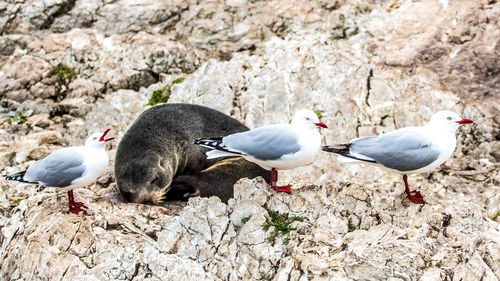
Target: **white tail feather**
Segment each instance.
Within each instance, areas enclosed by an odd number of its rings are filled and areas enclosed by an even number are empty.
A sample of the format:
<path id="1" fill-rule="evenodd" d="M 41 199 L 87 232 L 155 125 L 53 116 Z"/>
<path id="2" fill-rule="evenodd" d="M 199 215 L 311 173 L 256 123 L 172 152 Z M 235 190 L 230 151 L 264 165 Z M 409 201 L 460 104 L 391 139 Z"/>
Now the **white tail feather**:
<path id="1" fill-rule="evenodd" d="M 340 155 L 338 156 L 337 160 L 341 163 L 355 163 L 359 162 L 368 163 L 374 163 L 375 161 L 375 160 L 371 158 L 361 154 L 355 152 L 351 152 L 350 155 L 356 158 L 347 157 Z"/>
<path id="2" fill-rule="evenodd" d="M 241 156 L 239 155 L 223 151 L 216 150 L 212 150 L 207 152 L 206 151 L 207 159 L 211 159 L 220 157 L 235 156 Z"/>
<path id="3" fill-rule="evenodd" d="M 362 161 L 355 159 L 347 157 L 345 157 L 341 155 L 340 154 L 337 158 L 337 161 L 340 163 L 351 163 L 362 162 Z"/>

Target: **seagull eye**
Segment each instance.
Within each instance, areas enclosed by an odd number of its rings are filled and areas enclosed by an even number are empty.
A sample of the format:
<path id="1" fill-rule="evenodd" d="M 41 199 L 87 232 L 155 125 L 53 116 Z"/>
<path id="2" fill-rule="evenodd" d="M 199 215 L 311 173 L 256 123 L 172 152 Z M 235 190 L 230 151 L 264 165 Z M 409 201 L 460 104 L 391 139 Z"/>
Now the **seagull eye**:
<path id="1" fill-rule="evenodd" d="M 94 137 L 93 140 L 97 140 L 97 137 Z"/>
<path id="2" fill-rule="evenodd" d="M 311 119 L 308 117 L 306 117 L 306 120 L 309 121 Z"/>
<path id="3" fill-rule="evenodd" d="M 447 117 L 447 120 L 452 120 L 452 117 Z"/>

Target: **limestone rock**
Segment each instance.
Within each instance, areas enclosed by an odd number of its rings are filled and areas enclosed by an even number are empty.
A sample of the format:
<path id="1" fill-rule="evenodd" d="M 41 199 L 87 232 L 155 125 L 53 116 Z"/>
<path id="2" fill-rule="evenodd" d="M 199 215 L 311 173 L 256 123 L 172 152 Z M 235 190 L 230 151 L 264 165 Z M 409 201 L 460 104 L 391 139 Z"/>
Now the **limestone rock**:
<path id="1" fill-rule="evenodd" d="M 22 49 L 26 48 L 27 45 L 31 39 L 31 37 L 27 35 L 8 35 L 4 36 L 0 36 L 0 55 L 3 56 L 8 56 L 14 53 L 14 52 L 16 48 Z"/>
<path id="2" fill-rule="evenodd" d="M 116 91 L 122 89 L 133 89 L 137 91 L 141 88 L 157 82 L 160 73 L 189 73 L 195 70 L 199 64 L 197 55 L 178 43 L 171 41 L 168 37 L 159 35 L 155 36 L 141 32 L 130 38 L 124 35 L 117 35 L 106 37 L 100 31 L 73 29 L 67 33 L 61 34 L 52 34 L 44 38 L 38 45 L 33 42 L 25 52 L 13 53 L 2 67 L 0 74 L 0 97 L 9 101 L 23 102 L 29 99 L 39 99 L 38 104 L 47 103 L 53 100 L 60 101 L 66 98 L 82 98 L 91 102 L 108 91 Z M 78 116 L 86 114 L 86 110 L 72 109 L 67 107 L 56 109 L 57 115 L 74 113 Z M 39 113 L 37 108 L 33 106 L 29 108 Z"/>
<path id="3" fill-rule="evenodd" d="M 267 279 L 282 275 L 291 276 L 297 273 L 312 279 L 326 276 L 351 280 L 376 278 L 381 279 L 399 278 L 403 279 L 434 278 L 438 276 L 461 276 L 465 280 L 473 280 L 478 276 L 484 276 L 485 280 L 494 280 L 499 273 L 500 241 L 498 224 L 485 218 L 484 211 L 469 203 L 447 204 L 408 205 L 400 194 L 390 195 L 391 205 L 369 192 L 365 199 L 352 197 L 353 193 L 363 192 L 364 187 L 357 185 L 346 186 L 336 183 L 320 187 L 312 186 L 295 190 L 291 196 L 272 192 L 261 178 L 253 180 L 243 179 L 235 186 L 236 197 L 230 207 L 216 198 L 192 198 L 178 216 L 171 216 L 167 207 L 120 203 L 97 197 L 85 189 L 78 190 L 75 196 L 89 206 L 89 213 L 81 217 L 66 213 L 66 196 L 51 188 L 23 200 L 10 211 L 11 215 L 2 228 L 2 267 L 10 269 L 7 277 L 11 279 L 28 278 L 32 276 L 70 278 L 81 276 L 118 279 L 137 278 L 156 278 L 169 280 L 175 276 L 188 280 L 196 277 L 205 280 Z M 280 235 L 274 245 L 266 240 L 270 233 L 262 229 L 267 213 L 260 211 L 249 211 L 249 202 L 255 202 L 254 208 L 270 208 L 285 198 L 291 213 L 307 217 L 304 234 L 290 231 L 288 245 Z M 252 214 L 251 218 L 242 225 L 229 219 L 245 212 Z M 28 247 L 37 258 L 33 260 L 19 258 Z M 313 206 L 322 201 L 322 208 L 299 208 L 305 205 Z"/>
<path id="4" fill-rule="evenodd" d="M 17 173 L 54 150 L 71 145 L 81 145 L 89 134 L 109 128 L 118 141 L 108 144 L 111 166 L 93 185 L 75 191 L 75 198 L 89 206 L 88 213 L 78 216 L 67 212 L 67 194 L 51 186 L 40 192 L 37 186 L 0 181 L 0 262 L 4 280 L 52 279 L 114 280 L 500 280 L 500 176 L 499 171 L 500 127 L 498 75 L 500 2 L 483 0 L 443 1 L 432 0 L 412 1 L 239 1 L 162 1 L 31 0 L 0 2 L 0 96 L 2 113 L 18 113 L 18 118 L 0 117 L 0 159 L 2 174 Z M 280 171 L 279 183 L 292 183 L 292 194 L 277 194 L 261 179 L 243 179 L 235 185 L 234 196 L 226 205 L 217 198 L 193 198 L 188 202 L 167 202 L 159 206 L 126 204 L 115 186 L 112 164 L 119 138 L 144 109 L 154 90 L 171 85 L 170 101 L 203 104 L 229 114 L 252 128 L 268 124 L 289 122 L 295 111 L 302 108 L 318 109 L 329 129 L 321 131 L 324 144 L 343 143 L 357 137 L 387 132 L 401 127 L 424 125 L 435 110 L 450 109 L 476 122 L 458 129 L 457 148 L 451 159 L 432 173 L 409 176 L 410 186 L 421 191 L 428 203 L 421 207 L 410 203 L 404 195 L 401 176 L 363 165 L 340 166 L 333 155 L 321 151 L 310 165 L 289 171 Z M 275 232 L 279 224 L 263 228 L 271 219 L 270 210 L 304 219 L 284 226 L 287 234 Z M 183 77 L 185 81 L 172 85 L 173 80 Z"/>
<path id="5" fill-rule="evenodd" d="M 490 1 L 467 1 L 459 3 L 447 3 L 436 1 L 426 1 L 416 2 L 406 1 L 391 12 L 392 16 L 385 19 L 366 26 L 367 30 L 374 35 L 371 44 L 379 58 L 389 65 L 416 66 L 424 66 L 436 73 L 443 88 L 450 90 L 467 100 L 477 100 L 487 107 L 488 102 L 500 96 L 500 90 L 493 85 L 498 83 L 498 76 L 500 65 L 498 58 L 499 52 L 498 45 L 499 29 L 492 26 L 498 26 L 498 17 L 500 13 L 500 7 Z M 489 19 L 495 19 L 491 23 Z"/>

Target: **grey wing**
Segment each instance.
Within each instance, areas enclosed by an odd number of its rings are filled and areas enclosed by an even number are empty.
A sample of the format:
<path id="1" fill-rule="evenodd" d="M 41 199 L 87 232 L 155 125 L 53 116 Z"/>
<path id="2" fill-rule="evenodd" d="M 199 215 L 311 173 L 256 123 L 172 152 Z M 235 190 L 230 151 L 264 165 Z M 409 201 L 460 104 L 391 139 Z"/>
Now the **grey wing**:
<path id="1" fill-rule="evenodd" d="M 419 169 L 428 165 L 438 159 L 440 152 L 438 148 L 432 145 L 432 141 L 424 135 L 420 134 L 416 131 L 409 128 L 405 128 L 378 136 L 372 136 L 354 140 L 351 144 L 350 151 L 355 152 L 368 157 L 389 168 L 401 171 L 410 171 Z"/>
<path id="2" fill-rule="evenodd" d="M 85 167 L 83 163 L 84 159 L 81 155 L 70 148 L 55 151 L 45 158 L 36 162 L 29 167 L 24 176 L 24 179 L 28 181 L 35 181 L 46 186 L 57 187 L 65 187 L 70 185 L 73 180 L 79 177 L 84 173 Z"/>
<path id="3" fill-rule="evenodd" d="M 261 160 L 274 160 L 278 159 L 284 155 L 296 153 L 300 148 L 298 135 L 286 126 L 274 125 L 276 126 L 267 126 L 227 136 L 223 138 L 223 144 L 232 149 L 240 151 L 245 154 L 249 155 Z"/>

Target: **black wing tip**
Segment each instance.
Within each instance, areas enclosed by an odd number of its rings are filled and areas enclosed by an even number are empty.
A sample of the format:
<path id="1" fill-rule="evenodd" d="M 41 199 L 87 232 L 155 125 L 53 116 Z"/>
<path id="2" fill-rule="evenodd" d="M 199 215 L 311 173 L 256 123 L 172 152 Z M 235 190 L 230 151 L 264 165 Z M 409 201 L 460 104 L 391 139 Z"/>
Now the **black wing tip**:
<path id="1" fill-rule="evenodd" d="M 222 141 L 222 137 L 216 137 L 212 138 L 199 138 L 194 140 L 194 144 L 214 150 L 216 150 L 230 153 L 240 155 L 242 156 L 247 155 L 239 151 L 234 151 L 224 145 Z"/>
<path id="2" fill-rule="evenodd" d="M 211 142 L 210 141 L 209 139 L 199 138 L 197 140 L 196 138 L 193 142 L 193 144 L 202 145 L 206 144 L 207 142 Z"/>
<path id="3" fill-rule="evenodd" d="M 338 150 L 334 148 L 329 146 L 322 146 L 322 150 L 328 152 L 335 152 Z"/>
<path id="4" fill-rule="evenodd" d="M 36 183 L 34 182 L 25 181 L 24 179 L 24 176 L 26 172 L 27 171 L 21 171 L 23 172 L 18 172 L 13 174 L 7 175 L 3 175 L 3 176 L 5 180 L 16 181 L 24 183 Z"/>
<path id="5" fill-rule="evenodd" d="M 373 163 L 377 163 L 376 161 L 372 160 L 364 159 L 356 157 L 350 154 L 350 148 L 351 144 L 350 143 L 348 144 L 338 144 L 330 146 L 323 146 L 322 149 L 324 151 L 331 152 L 342 156 L 345 157 L 365 162 Z"/>
<path id="6" fill-rule="evenodd" d="M 334 145 L 328 146 L 323 146 L 322 149 L 323 151 L 332 152 L 338 154 L 342 154 L 349 153 L 350 144 L 338 144 Z"/>
<path id="7" fill-rule="evenodd" d="M 193 141 L 193 144 L 203 144 L 215 142 L 220 142 L 222 141 L 222 137 L 210 137 L 208 138 L 198 138 Z"/>
<path id="8" fill-rule="evenodd" d="M 224 152 L 224 146 L 220 140 L 208 139 L 196 139 L 194 142 L 194 144 L 199 145 L 204 147 L 219 150 L 223 150 Z"/>

